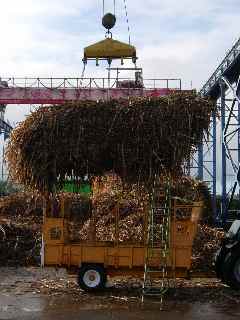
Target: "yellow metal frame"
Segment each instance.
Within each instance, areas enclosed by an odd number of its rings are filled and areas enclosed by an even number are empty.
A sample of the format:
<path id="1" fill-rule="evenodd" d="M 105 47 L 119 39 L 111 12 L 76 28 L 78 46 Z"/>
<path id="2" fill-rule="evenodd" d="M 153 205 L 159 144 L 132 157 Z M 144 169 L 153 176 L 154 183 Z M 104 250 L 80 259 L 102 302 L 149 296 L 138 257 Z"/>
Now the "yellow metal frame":
<path id="1" fill-rule="evenodd" d="M 107 38 L 104 40 L 89 46 L 84 49 L 84 60 L 86 61 L 89 59 L 126 59 L 130 58 L 136 61 L 136 49 L 134 46 L 115 40 L 111 38 Z"/>
<path id="2" fill-rule="evenodd" d="M 102 241 L 96 241 L 95 235 L 90 235 L 89 241 L 82 241 L 78 243 L 73 243 L 69 240 L 67 227 L 69 212 L 69 203 L 62 202 L 59 218 L 49 217 L 51 205 L 49 204 L 45 206 L 44 222 L 43 227 L 44 251 L 44 259 L 45 265 L 50 265 L 72 267 L 79 267 L 83 264 L 89 264 L 91 263 L 103 265 L 106 269 L 108 274 L 115 275 L 119 274 L 126 275 L 143 275 L 144 262 L 147 248 L 146 243 L 146 234 L 144 236 L 144 241 L 141 243 L 123 243 L 118 240 L 119 228 L 119 215 L 118 208 L 116 208 L 115 221 L 115 241 L 110 242 Z M 172 208 L 171 234 L 170 253 L 168 259 L 168 266 L 169 270 L 168 275 L 170 278 L 173 274 L 179 277 L 183 277 L 187 275 L 191 267 L 192 244 L 197 230 L 197 224 L 200 217 L 203 206 L 203 202 L 196 202 L 191 205 L 184 205 L 180 203 L 175 198 Z M 178 219 L 177 214 L 181 210 L 191 210 L 191 215 L 185 219 Z M 156 254 L 156 258 L 152 259 L 152 267 L 157 267 L 160 263 L 158 253 L 159 248 L 155 248 Z M 146 223 L 145 221 L 144 229 L 146 233 Z M 93 216 L 93 226 L 95 219 Z M 95 228 L 91 228 L 93 233 Z"/>

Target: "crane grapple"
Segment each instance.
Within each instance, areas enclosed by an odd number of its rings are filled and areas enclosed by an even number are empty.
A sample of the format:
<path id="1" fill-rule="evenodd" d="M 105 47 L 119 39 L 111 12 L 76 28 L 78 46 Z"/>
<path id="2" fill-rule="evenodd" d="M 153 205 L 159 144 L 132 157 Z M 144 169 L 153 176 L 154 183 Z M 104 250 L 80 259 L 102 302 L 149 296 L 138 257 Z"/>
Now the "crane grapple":
<path id="1" fill-rule="evenodd" d="M 135 63 L 137 58 L 136 55 L 136 49 L 134 46 L 115 40 L 111 38 L 106 38 L 106 39 L 89 46 L 84 49 L 84 57 L 83 61 L 87 63 L 87 60 L 108 60 L 112 61 L 114 59 L 132 59 L 133 63 Z"/>

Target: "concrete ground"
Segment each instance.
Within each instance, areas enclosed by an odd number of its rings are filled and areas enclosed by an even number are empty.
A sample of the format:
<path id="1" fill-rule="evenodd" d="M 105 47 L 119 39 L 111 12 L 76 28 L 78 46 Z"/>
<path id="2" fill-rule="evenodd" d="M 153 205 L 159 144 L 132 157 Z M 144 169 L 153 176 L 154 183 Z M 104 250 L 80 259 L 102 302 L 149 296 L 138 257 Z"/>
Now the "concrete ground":
<path id="1" fill-rule="evenodd" d="M 142 305 L 140 300 L 141 292 L 141 284 L 135 280 L 131 279 L 125 280 L 115 278 L 114 287 L 98 294 L 92 295 L 82 292 L 78 287 L 75 280 L 75 276 L 70 276 L 63 270 L 32 268 L 0 268 L 0 320 L 24 320 L 32 319 L 36 320 L 41 319 L 48 320 L 52 319 L 61 320 L 89 319 L 88 320 L 122 319 L 126 320 L 157 319 L 161 318 L 165 320 L 200 319 L 211 319 L 218 320 L 239 319 L 240 315 L 240 293 L 235 292 L 224 286 L 215 279 L 196 279 L 193 281 L 178 281 L 176 290 L 170 292 L 165 298 L 162 307 L 158 300 L 147 300 Z"/>

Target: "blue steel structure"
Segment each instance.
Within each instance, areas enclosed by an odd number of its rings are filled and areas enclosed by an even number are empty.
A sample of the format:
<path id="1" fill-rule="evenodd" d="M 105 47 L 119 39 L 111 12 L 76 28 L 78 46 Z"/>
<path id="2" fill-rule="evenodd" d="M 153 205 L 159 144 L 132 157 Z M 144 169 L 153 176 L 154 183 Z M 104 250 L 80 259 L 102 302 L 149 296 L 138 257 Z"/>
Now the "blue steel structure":
<path id="1" fill-rule="evenodd" d="M 10 133 L 12 130 L 13 129 L 11 125 L 2 119 L 0 117 L 0 134 L 4 134 L 4 140 L 5 140 L 9 137 Z"/>
<path id="2" fill-rule="evenodd" d="M 192 157 L 190 165 L 190 174 L 196 178 L 205 181 L 208 185 L 211 191 L 212 195 L 212 206 L 214 214 L 215 220 L 217 220 L 218 216 L 217 208 L 216 204 L 217 200 L 217 165 L 216 167 L 217 151 L 216 145 L 217 137 L 217 118 L 216 114 L 213 114 L 211 120 L 209 135 L 204 135 L 203 142 L 198 148 L 196 154 Z"/>
<path id="3" fill-rule="evenodd" d="M 205 180 L 205 172 L 209 170 L 209 165 L 206 167 L 206 161 L 211 163 L 212 188 L 213 198 L 213 206 L 217 219 L 224 223 L 229 219 L 233 219 L 236 214 L 236 210 L 231 210 L 231 201 L 240 195 L 239 189 L 240 185 L 240 97 L 240 38 L 229 51 L 221 63 L 200 91 L 201 95 L 210 97 L 216 100 L 219 104 L 220 122 L 217 123 L 216 115 L 212 115 L 212 128 L 210 136 L 212 140 L 210 156 L 211 160 L 207 159 L 204 151 L 205 143 L 198 148 L 198 177 Z M 218 181 L 221 182 L 221 209 L 218 213 L 216 209 L 217 173 L 220 172 Z M 217 160 L 217 151 L 218 141 L 221 145 L 219 152 L 220 155 Z"/>
<path id="4" fill-rule="evenodd" d="M 9 123 L 9 122 L 4 121 L 4 117 L 6 106 L 7 105 L 0 105 L 0 136 L 2 133 L 4 137 L 4 141 L 9 138 L 9 136 L 13 128 L 12 127 Z M 2 153 L 1 170 L 1 180 L 5 180 L 7 179 L 7 175 L 4 174 L 5 169 L 5 164 L 4 155 L 5 151 L 4 144 L 2 146 Z"/>

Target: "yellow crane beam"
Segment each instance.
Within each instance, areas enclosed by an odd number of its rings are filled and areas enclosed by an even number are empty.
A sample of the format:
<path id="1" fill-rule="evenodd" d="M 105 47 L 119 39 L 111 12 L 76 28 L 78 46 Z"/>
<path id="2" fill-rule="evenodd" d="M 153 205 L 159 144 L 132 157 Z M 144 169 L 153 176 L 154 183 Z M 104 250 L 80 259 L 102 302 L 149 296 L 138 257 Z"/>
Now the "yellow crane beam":
<path id="1" fill-rule="evenodd" d="M 107 59 L 105 60 L 122 59 L 120 60 L 127 59 L 132 59 L 133 63 L 135 63 L 137 58 L 136 55 L 136 49 L 134 46 L 115 40 L 111 38 L 106 38 L 106 39 L 84 48 L 84 61 L 95 59 L 98 60 Z"/>

